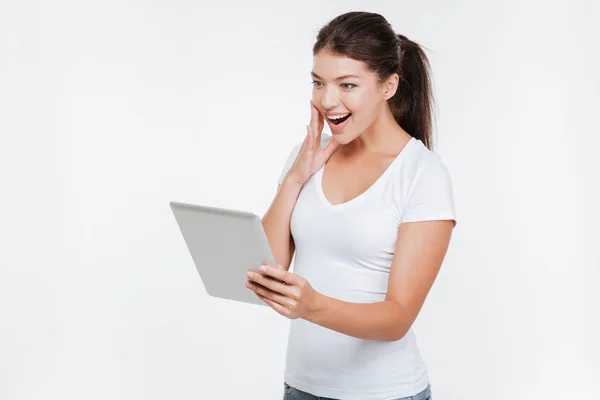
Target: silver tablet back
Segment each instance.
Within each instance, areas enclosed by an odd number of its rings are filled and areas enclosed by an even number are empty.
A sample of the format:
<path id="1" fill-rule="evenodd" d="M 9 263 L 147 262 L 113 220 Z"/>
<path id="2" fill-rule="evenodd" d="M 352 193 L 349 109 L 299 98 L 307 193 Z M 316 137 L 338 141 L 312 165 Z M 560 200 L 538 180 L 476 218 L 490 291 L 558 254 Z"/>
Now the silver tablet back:
<path id="1" fill-rule="evenodd" d="M 266 306 L 264 302 L 258 298 L 254 292 L 246 287 L 247 278 L 246 274 L 248 270 L 258 268 L 262 263 L 266 262 L 271 265 L 275 265 L 275 260 L 262 225 L 260 217 L 253 213 L 242 211 L 176 202 L 172 201 L 170 206 L 194 263 L 208 295 L 215 297 Z"/>

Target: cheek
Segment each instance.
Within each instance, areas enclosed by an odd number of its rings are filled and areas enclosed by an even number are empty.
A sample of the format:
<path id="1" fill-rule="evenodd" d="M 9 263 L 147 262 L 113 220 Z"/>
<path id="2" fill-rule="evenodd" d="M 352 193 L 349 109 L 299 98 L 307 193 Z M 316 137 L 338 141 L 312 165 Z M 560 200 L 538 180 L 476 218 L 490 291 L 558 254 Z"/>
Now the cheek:
<path id="1" fill-rule="evenodd" d="M 363 90 L 356 90 L 347 93 L 346 92 L 342 98 L 344 105 L 354 114 L 358 117 L 362 118 L 366 116 L 368 119 L 368 115 L 372 114 L 373 110 L 373 102 L 369 91 Z"/>
<path id="2" fill-rule="evenodd" d="M 351 112 L 354 119 L 358 121 L 369 120 L 374 112 L 373 107 L 370 106 L 369 103 L 364 101 L 364 97 L 348 98 L 344 103 L 345 107 Z"/>

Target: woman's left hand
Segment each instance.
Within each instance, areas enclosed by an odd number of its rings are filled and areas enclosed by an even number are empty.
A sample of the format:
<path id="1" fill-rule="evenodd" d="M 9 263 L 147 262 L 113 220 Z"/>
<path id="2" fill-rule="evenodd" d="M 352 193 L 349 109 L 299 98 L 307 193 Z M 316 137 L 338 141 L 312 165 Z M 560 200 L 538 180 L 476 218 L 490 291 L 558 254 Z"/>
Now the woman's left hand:
<path id="1" fill-rule="evenodd" d="M 274 267 L 269 265 L 264 264 L 260 266 L 259 271 L 248 271 L 248 281 L 246 286 L 253 291 L 272 308 L 280 314 L 291 319 L 301 318 L 308 319 L 323 307 L 323 296 L 314 289 L 307 280 L 286 270 L 281 266 Z"/>

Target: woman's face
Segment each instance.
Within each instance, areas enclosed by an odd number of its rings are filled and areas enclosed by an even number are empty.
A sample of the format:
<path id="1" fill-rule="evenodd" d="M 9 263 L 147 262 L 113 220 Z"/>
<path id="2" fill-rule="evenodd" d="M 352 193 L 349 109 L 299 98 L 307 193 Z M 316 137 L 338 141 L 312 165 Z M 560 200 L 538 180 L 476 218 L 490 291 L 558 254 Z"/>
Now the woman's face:
<path id="1" fill-rule="evenodd" d="M 323 115 L 336 141 L 342 144 L 348 143 L 367 130 L 387 106 L 387 100 L 391 95 L 384 93 L 389 88 L 384 85 L 378 88 L 376 75 L 367 69 L 363 62 L 322 51 L 314 55 L 312 75 L 313 81 L 312 97 L 315 105 Z M 340 124 L 335 124 L 330 117 L 340 115 L 344 116 L 350 113 L 349 117 L 344 118 Z"/>

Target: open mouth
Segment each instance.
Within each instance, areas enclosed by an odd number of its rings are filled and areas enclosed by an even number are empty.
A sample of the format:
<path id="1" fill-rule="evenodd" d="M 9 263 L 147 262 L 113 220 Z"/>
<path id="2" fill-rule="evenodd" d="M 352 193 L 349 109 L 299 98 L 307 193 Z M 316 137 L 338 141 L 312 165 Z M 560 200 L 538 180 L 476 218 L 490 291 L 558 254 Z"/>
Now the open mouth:
<path id="1" fill-rule="evenodd" d="M 347 115 L 341 118 L 331 119 L 330 120 L 333 124 L 338 125 L 342 123 L 348 119 L 351 115 L 351 113 L 348 113 Z"/>

